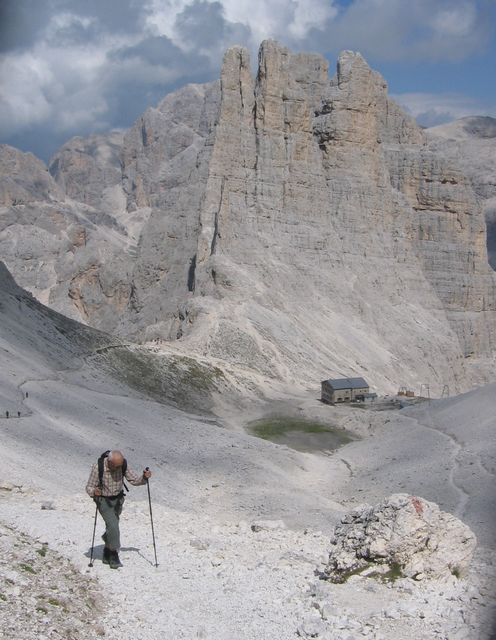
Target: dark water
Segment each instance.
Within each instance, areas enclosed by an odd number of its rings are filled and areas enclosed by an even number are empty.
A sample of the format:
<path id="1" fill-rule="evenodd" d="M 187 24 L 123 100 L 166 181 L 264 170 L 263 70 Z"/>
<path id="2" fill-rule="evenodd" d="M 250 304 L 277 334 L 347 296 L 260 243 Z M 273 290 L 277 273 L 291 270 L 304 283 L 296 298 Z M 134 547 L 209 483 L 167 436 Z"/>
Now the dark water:
<path id="1" fill-rule="evenodd" d="M 248 425 L 247 430 L 251 434 L 278 444 L 284 445 L 302 452 L 322 452 L 335 450 L 353 440 L 350 434 L 345 431 L 323 423 L 296 418 L 280 416 L 274 416 L 253 422 Z"/>

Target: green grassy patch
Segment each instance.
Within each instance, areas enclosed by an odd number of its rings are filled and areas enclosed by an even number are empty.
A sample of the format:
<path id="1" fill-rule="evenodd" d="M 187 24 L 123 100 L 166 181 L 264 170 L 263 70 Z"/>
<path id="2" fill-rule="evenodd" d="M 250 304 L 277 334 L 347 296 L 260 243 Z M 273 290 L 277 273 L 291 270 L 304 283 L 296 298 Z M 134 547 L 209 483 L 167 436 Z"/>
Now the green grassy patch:
<path id="1" fill-rule="evenodd" d="M 336 584 L 342 584 L 348 581 L 352 576 L 359 575 L 371 566 L 372 562 L 367 562 L 366 564 L 347 571 L 342 570 L 340 571 L 334 571 L 329 575 L 327 577 L 330 581 Z"/>
<path id="2" fill-rule="evenodd" d="M 42 613 L 43 613 L 45 616 L 48 612 L 46 608 L 41 606 L 37 606 L 36 609 L 37 612 Z"/>
<path id="3" fill-rule="evenodd" d="M 371 573 L 368 577 L 378 579 L 384 583 L 389 583 L 394 582 L 399 579 L 404 577 L 403 570 L 402 566 L 398 563 L 393 562 L 389 566 L 389 570 L 383 573 L 381 572 L 375 572 Z"/>
<path id="4" fill-rule="evenodd" d="M 55 598 L 49 598 L 48 601 L 48 603 L 54 606 L 62 606 L 61 602 Z"/>
<path id="5" fill-rule="evenodd" d="M 208 411 L 213 406 L 212 395 L 227 383 L 221 369 L 203 364 L 190 357 L 168 354 L 153 353 L 144 349 L 123 347 L 111 349 L 95 355 L 94 359 L 116 379 L 143 394 L 165 404 L 172 404 L 184 409 Z"/>
<path id="6" fill-rule="evenodd" d="M 25 563 L 20 563 L 19 565 L 21 569 L 22 569 L 27 572 L 32 574 L 36 574 L 37 573 L 34 568 L 30 565 Z"/>
<path id="7" fill-rule="evenodd" d="M 333 450 L 353 440 L 350 434 L 331 425 L 305 419 L 285 416 L 273 416 L 260 420 L 254 421 L 248 425 L 248 432 L 260 438 L 289 446 L 301 451 Z"/>
<path id="8" fill-rule="evenodd" d="M 366 578 L 372 578 L 380 581 L 384 583 L 392 583 L 399 579 L 404 577 L 402 566 L 398 563 L 393 563 L 386 565 L 390 568 L 385 572 L 377 571 L 373 571 L 366 574 Z M 378 565 L 370 560 L 364 565 L 348 571 L 341 571 L 332 575 L 331 581 L 335 583 L 346 583 L 352 576 L 361 574 L 366 570 L 370 569 Z"/>
<path id="9" fill-rule="evenodd" d="M 287 433 L 291 431 L 300 431 L 308 433 L 326 433 L 333 432 L 334 428 L 324 424 L 303 419 L 286 417 L 272 417 L 272 418 L 260 420 L 250 423 L 249 427 L 253 434 L 261 438 L 269 440 Z"/>
<path id="10" fill-rule="evenodd" d="M 2 593 L 0 593 L 0 600 L 5 601 L 7 601 L 7 597 Z"/>
<path id="11" fill-rule="evenodd" d="M 43 544 L 41 548 L 36 550 L 36 551 L 41 557 L 45 557 L 47 552 L 47 545 Z"/>

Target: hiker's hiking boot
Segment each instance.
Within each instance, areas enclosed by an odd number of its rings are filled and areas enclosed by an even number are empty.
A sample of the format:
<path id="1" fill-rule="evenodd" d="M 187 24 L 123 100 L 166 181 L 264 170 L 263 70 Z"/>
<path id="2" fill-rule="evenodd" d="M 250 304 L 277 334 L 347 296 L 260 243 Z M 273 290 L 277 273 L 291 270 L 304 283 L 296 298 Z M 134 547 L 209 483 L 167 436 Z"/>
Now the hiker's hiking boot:
<path id="1" fill-rule="evenodd" d="M 116 569 L 123 566 L 119 559 L 118 552 L 116 551 L 110 551 L 109 560 L 109 565 L 111 569 Z"/>
<path id="2" fill-rule="evenodd" d="M 110 559 L 111 553 L 112 553 L 110 549 L 106 547 L 104 547 L 103 554 L 103 560 L 102 560 L 104 564 L 110 564 Z"/>

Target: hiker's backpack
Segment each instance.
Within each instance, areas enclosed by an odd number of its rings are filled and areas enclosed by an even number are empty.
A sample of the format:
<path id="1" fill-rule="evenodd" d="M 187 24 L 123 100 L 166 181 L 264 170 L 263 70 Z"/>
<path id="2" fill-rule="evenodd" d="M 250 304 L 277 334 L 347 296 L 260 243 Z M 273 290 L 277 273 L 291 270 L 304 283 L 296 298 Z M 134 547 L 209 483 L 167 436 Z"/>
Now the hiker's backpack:
<path id="1" fill-rule="evenodd" d="M 110 450 L 108 450 L 101 454 L 101 455 L 98 459 L 98 468 L 99 486 L 101 490 L 103 482 L 104 463 L 104 459 L 109 457 Z M 127 468 L 127 461 L 124 457 L 123 461 L 122 468 L 121 466 L 123 481 L 123 485 L 127 492 L 130 491 L 124 482 L 125 475 Z"/>

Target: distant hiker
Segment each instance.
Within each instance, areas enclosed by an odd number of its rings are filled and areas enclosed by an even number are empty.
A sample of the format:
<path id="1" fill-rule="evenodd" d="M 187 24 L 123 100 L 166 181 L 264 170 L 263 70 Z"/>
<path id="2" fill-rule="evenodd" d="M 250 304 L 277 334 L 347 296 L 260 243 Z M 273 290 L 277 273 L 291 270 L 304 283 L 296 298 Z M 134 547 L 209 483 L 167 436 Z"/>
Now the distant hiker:
<path id="1" fill-rule="evenodd" d="M 9 417 L 9 412 L 8 409 L 5 413 L 7 420 Z"/>
<path id="2" fill-rule="evenodd" d="M 119 520 L 125 498 L 123 488 L 128 490 L 124 482 L 124 477 L 133 485 L 137 486 L 146 484 L 147 479 L 151 477 L 151 471 L 145 470 L 140 476 L 127 468 L 127 461 L 119 450 L 105 452 L 93 466 L 86 487 L 86 491 L 94 500 L 100 513 L 106 524 L 106 530 L 102 537 L 105 543 L 103 555 L 103 562 L 113 568 L 122 566 L 118 553 L 120 549 L 120 541 Z"/>
<path id="3" fill-rule="evenodd" d="M 26 398 L 28 398 L 28 392 L 26 392 L 25 395 Z"/>
<path id="4" fill-rule="evenodd" d="M 19 419 L 21 415 L 20 411 L 17 411 L 17 415 Z"/>

